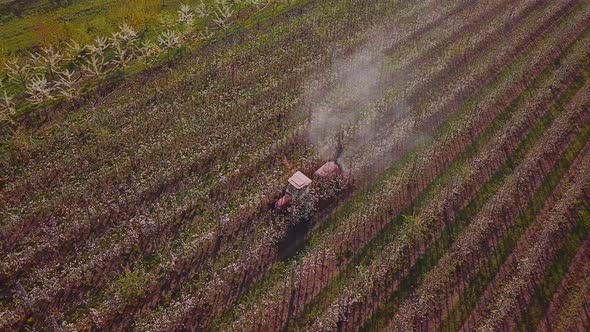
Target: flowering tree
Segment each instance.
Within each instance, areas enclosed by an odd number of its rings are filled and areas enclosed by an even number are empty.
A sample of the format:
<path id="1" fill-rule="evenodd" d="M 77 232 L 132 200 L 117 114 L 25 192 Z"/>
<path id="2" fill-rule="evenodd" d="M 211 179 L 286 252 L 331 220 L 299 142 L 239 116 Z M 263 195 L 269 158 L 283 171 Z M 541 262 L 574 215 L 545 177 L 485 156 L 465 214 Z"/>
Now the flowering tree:
<path id="1" fill-rule="evenodd" d="M 235 14 L 229 1 L 230 0 L 215 0 L 214 3 L 213 8 L 214 22 L 219 26 L 223 28 L 227 28 L 227 20 Z"/>
<path id="2" fill-rule="evenodd" d="M 177 31 L 173 30 L 167 30 L 163 32 L 162 32 L 158 39 L 157 39 L 160 46 L 164 49 L 171 49 L 177 47 L 181 45 L 181 37 L 179 33 Z"/>
<path id="3" fill-rule="evenodd" d="M 27 99 L 30 102 L 34 104 L 39 104 L 49 99 L 53 99 L 52 93 L 54 89 L 50 84 L 47 78 L 44 74 L 36 74 L 30 81 L 26 86 L 27 90 L 26 92 L 28 96 Z"/>
<path id="4" fill-rule="evenodd" d="M 54 76 L 55 72 L 59 67 L 64 58 L 63 54 L 55 49 L 53 46 L 43 47 L 40 53 L 30 53 L 30 61 L 32 68 L 38 72 L 47 73 L 50 77 Z"/>
<path id="5" fill-rule="evenodd" d="M 183 3 L 178 11 L 178 15 L 177 22 L 182 25 L 189 27 L 194 23 L 194 15 L 191 7 Z"/>
<path id="6" fill-rule="evenodd" d="M 151 62 L 154 60 L 155 56 L 161 52 L 161 49 L 158 44 L 152 41 L 145 41 L 136 46 L 136 53 L 138 58 L 143 60 L 147 63 Z"/>
<path id="7" fill-rule="evenodd" d="M 210 12 L 208 6 L 201 0 L 201 2 L 197 5 L 196 5 L 194 9 L 196 14 L 199 18 L 204 18 L 209 16 Z"/>
<path id="8" fill-rule="evenodd" d="M 75 85 L 78 80 L 80 79 L 80 75 L 76 75 L 74 71 L 69 69 L 65 69 L 65 70 L 59 73 L 59 79 L 56 84 L 56 88 L 58 92 L 58 94 L 68 99 L 72 99 L 77 96 L 78 90 Z"/>

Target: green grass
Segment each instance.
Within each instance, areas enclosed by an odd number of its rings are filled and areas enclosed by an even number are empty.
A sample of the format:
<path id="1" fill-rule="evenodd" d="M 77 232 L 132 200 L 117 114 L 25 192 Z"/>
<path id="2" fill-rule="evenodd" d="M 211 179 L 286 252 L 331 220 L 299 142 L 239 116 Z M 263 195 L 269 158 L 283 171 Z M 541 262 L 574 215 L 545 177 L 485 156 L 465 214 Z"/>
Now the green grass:
<path id="1" fill-rule="evenodd" d="M 126 22 L 138 29 L 150 32 L 159 23 L 160 15 L 170 15 L 174 13 L 181 3 L 197 4 L 196 0 L 185 1 L 177 0 L 134 0 L 130 1 L 118 0 L 84 0 L 74 1 L 68 5 L 58 7 L 48 6 L 45 1 L 41 1 L 25 11 L 22 16 L 16 16 L 12 13 L 6 11 L 0 15 L 0 38 L 3 42 L 0 51 L 0 60 L 12 55 L 23 54 L 45 43 L 59 44 L 72 39 L 82 43 L 87 43 L 91 41 L 97 36 L 109 36 L 121 24 Z"/>
<path id="2" fill-rule="evenodd" d="M 14 17 L 0 26 L 0 40 L 4 40 L 3 47 L 0 51 L 0 56 L 22 54 L 36 46 L 41 46 L 41 42 L 45 37 L 40 35 L 45 27 L 55 34 L 51 38 L 47 37 L 47 41 L 52 40 L 58 42 L 62 42 L 71 38 L 80 42 L 90 42 L 97 35 L 109 35 L 119 23 L 113 14 L 118 9 L 123 8 L 124 4 L 116 0 L 84 0 L 71 5 L 48 11 L 31 11 L 22 17 Z"/>

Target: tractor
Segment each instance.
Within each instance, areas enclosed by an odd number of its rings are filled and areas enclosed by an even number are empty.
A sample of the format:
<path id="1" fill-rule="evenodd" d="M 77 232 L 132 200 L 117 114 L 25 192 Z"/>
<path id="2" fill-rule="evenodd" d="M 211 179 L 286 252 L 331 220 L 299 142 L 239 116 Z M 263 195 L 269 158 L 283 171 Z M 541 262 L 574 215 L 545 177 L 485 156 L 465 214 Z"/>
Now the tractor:
<path id="1" fill-rule="evenodd" d="M 276 210 L 283 210 L 287 208 L 296 200 L 303 198 L 309 191 L 310 186 L 313 181 L 303 173 L 297 170 L 288 180 L 288 184 L 284 194 L 280 199 L 276 201 L 275 206 Z M 336 161 L 328 161 L 313 173 L 313 177 L 317 179 L 326 179 L 334 177 L 343 171 Z"/>

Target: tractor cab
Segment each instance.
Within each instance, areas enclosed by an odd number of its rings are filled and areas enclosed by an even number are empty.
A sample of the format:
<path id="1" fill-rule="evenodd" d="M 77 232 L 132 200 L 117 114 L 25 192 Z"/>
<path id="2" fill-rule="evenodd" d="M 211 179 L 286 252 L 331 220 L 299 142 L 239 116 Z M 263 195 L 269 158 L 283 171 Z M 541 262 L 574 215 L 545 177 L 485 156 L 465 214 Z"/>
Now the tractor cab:
<path id="1" fill-rule="evenodd" d="M 294 175 L 289 178 L 287 187 L 284 194 L 275 204 L 275 209 L 281 210 L 291 205 L 293 199 L 299 198 L 305 195 L 309 192 L 309 187 L 312 182 L 306 175 L 299 171 L 297 171 Z"/>
<path id="2" fill-rule="evenodd" d="M 289 183 L 286 189 L 286 193 L 292 196 L 292 198 L 296 199 L 308 193 L 309 189 L 309 185 L 313 182 L 306 175 L 299 171 L 297 171 L 294 175 L 289 178 L 288 183 Z"/>
<path id="3" fill-rule="evenodd" d="M 312 180 L 300 171 L 298 171 L 289 178 L 287 187 L 283 196 L 275 202 L 275 208 L 278 210 L 282 210 L 291 205 L 292 201 L 300 198 L 306 195 L 309 191 Z M 341 173 L 341 167 L 334 161 L 328 161 L 317 170 L 313 175 L 315 179 L 325 179 L 333 177 L 340 173 Z"/>

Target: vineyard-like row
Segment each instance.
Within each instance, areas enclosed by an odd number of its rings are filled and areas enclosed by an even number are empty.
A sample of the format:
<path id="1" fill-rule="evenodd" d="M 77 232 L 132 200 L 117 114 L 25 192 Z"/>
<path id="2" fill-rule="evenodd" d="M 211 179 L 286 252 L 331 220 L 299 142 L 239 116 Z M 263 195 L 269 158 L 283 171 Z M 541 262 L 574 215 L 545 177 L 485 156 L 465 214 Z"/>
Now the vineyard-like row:
<path id="1" fill-rule="evenodd" d="M 116 90 L 97 90 L 97 95 L 47 108 L 46 122 L 20 120 L 2 150 L 0 196 L 0 330 L 282 331 L 437 331 L 585 330 L 590 327 L 589 241 L 590 225 L 590 2 L 581 0 L 399 1 L 376 0 L 250 1 L 256 13 L 236 13 L 235 22 L 247 22 L 180 54 L 173 59 L 120 82 Z M 344 172 L 332 179 L 314 179 L 308 194 L 284 212 L 273 207 L 295 170 L 310 175 L 327 160 L 336 160 Z M 241 9 L 242 2 L 229 0 L 222 3 Z"/>

